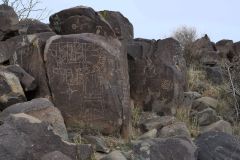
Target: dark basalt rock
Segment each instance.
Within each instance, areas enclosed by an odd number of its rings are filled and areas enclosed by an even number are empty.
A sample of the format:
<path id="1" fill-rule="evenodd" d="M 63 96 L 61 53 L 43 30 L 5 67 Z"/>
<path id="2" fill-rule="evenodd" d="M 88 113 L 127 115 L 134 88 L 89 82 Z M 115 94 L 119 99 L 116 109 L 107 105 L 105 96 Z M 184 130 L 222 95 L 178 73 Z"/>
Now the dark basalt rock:
<path id="1" fill-rule="evenodd" d="M 41 97 L 46 98 L 50 98 L 51 96 L 48 86 L 47 79 L 44 62 L 43 61 L 43 55 L 46 41 L 52 36 L 55 35 L 53 32 L 44 32 L 46 33 L 41 33 L 30 35 L 17 36 L 8 40 L 9 41 L 13 44 L 9 54 L 13 56 L 10 60 L 10 64 L 17 64 L 24 69 L 24 70 L 35 78 L 37 86 L 38 86 L 36 90 L 28 95 L 28 99 L 39 98 Z"/>
<path id="2" fill-rule="evenodd" d="M 15 25 L 19 22 L 18 17 L 13 8 L 4 4 L 0 5 L 0 25 L 1 23 L 0 28 L 0 41 L 6 39 L 6 35 L 11 33 L 15 31 L 13 27 Z"/>
<path id="3" fill-rule="evenodd" d="M 196 147 L 191 140 L 190 140 L 186 138 L 174 137 L 176 138 L 160 138 L 150 139 L 138 142 L 134 144 L 133 149 L 133 154 L 134 160 L 196 160 Z"/>
<path id="4" fill-rule="evenodd" d="M 41 158 L 48 153 L 56 151 L 56 150 L 62 153 L 72 159 L 75 160 L 76 158 L 81 156 L 80 160 L 91 160 L 93 155 L 93 151 L 90 145 L 77 145 L 63 141 L 62 141 L 60 137 L 54 134 L 52 130 L 50 129 L 49 125 L 31 116 L 22 113 L 18 114 L 10 115 L 8 119 L 4 123 L 4 124 L 0 126 L 0 159 L 5 160 L 25 160 L 29 159 L 34 160 L 41 160 Z"/>
<path id="5" fill-rule="evenodd" d="M 234 48 L 234 44 L 232 40 L 228 40 L 224 39 L 219 41 L 216 43 L 216 49 L 221 53 L 219 53 L 222 59 L 223 58 L 227 59 L 231 62 L 232 61 L 234 56 L 236 56 L 236 54 Z"/>
<path id="6" fill-rule="evenodd" d="M 17 103 L 19 104 L 12 105 L 7 108 L 0 113 L 0 121 L 4 121 L 9 115 L 13 114 L 24 113 L 34 117 L 44 122 L 46 122 L 50 125 L 51 125 L 53 130 L 55 134 L 59 135 L 63 140 L 68 140 L 68 136 L 65 124 L 64 125 L 64 120 L 61 113 L 48 99 L 44 98 L 37 98 L 39 99 L 34 99 L 30 101 L 22 103 Z"/>
<path id="7" fill-rule="evenodd" d="M 198 160 L 221 160 L 219 159 L 228 160 L 239 160 L 240 156 L 240 143 L 239 138 L 236 137 L 222 132 L 208 132 L 201 135 L 201 136 L 196 139 L 196 144 L 198 148 Z"/>
<path id="8" fill-rule="evenodd" d="M 61 110 L 68 128 L 72 129 L 76 126 L 83 128 L 87 128 L 84 126 L 89 126 L 91 129 L 99 131 L 105 134 L 119 133 L 121 128 L 124 135 L 128 135 L 129 119 L 130 115 L 129 106 L 129 87 L 126 54 L 122 51 L 121 44 L 117 39 L 108 38 L 93 34 L 75 34 L 77 35 L 55 36 L 51 37 L 47 42 L 44 58 L 46 63 L 46 68 L 49 80 L 49 85 L 52 92 L 54 104 Z"/>
<path id="9" fill-rule="evenodd" d="M 185 61 L 182 54 L 181 50 L 180 45 L 177 41 L 171 38 L 155 41 L 154 40 L 136 39 L 128 44 L 128 51 L 129 69 L 131 92 L 131 96 L 138 107 L 142 105 L 145 110 L 151 110 L 159 113 L 165 115 L 171 114 L 173 113 L 172 109 L 181 104 L 183 98 L 183 94 L 186 87 L 186 68 Z"/>
<path id="10" fill-rule="evenodd" d="M 14 26 L 18 31 L 20 35 L 24 35 L 40 33 L 45 32 L 50 32 L 52 31 L 50 27 L 46 24 L 34 19 L 23 19 L 25 20 L 21 20 L 18 24 Z"/>
<path id="11" fill-rule="evenodd" d="M 59 12 L 52 15 L 49 20 L 50 20 L 50 27 L 58 34 L 66 35 L 67 34 L 72 34 L 89 33 L 93 33 L 105 36 L 111 36 L 115 37 L 115 33 L 111 27 L 102 16 L 89 7 L 80 6 L 78 7 L 70 8 Z"/>
<path id="12" fill-rule="evenodd" d="M 133 39 L 134 35 L 133 26 L 130 21 L 119 12 L 111 11 L 104 10 L 99 12 L 108 22 L 112 27 L 117 37 L 121 40 L 129 40 Z"/>

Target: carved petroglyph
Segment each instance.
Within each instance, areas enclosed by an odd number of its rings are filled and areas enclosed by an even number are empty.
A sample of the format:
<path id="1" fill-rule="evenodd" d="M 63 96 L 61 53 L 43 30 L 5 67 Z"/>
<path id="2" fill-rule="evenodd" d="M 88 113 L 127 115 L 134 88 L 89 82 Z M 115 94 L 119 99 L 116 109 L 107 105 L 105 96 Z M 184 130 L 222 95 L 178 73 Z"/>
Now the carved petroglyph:
<path id="1" fill-rule="evenodd" d="M 164 90 L 171 90 L 172 88 L 172 82 L 170 80 L 164 79 L 163 79 L 161 83 L 161 88 Z"/>
<path id="2" fill-rule="evenodd" d="M 52 75 L 50 76 L 50 80 L 54 78 L 54 76 L 59 76 L 64 85 L 66 85 L 68 89 L 60 93 L 67 95 L 70 102 L 74 94 L 78 94 L 81 95 L 82 101 L 80 105 L 80 112 L 84 115 L 88 115 L 81 118 L 84 120 L 91 120 L 91 121 L 100 119 L 105 113 L 103 106 L 104 101 L 103 94 L 103 85 L 101 82 L 100 73 L 104 71 L 105 66 L 107 63 L 107 59 L 105 55 L 106 51 L 99 47 L 93 44 L 89 43 L 82 43 L 75 41 L 71 42 L 63 42 L 53 43 L 49 49 L 49 53 L 55 60 L 56 64 L 54 68 L 52 68 Z M 87 110 L 84 106 L 88 105 Z"/>

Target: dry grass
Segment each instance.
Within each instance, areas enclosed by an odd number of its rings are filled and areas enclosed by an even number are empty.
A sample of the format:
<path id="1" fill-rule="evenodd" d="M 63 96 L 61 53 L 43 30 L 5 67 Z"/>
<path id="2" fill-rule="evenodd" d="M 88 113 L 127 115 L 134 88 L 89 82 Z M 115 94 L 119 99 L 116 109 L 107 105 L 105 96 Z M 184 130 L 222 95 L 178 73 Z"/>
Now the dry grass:
<path id="1" fill-rule="evenodd" d="M 200 129 L 198 123 L 196 119 L 191 117 L 190 115 L 190 111 L 189 109 L 179 108 L 178 108 L 176 112 L 176 115 L 175 116 L 178 121 L 183 122 L 186 124 L 188 129 L 190 133 L 193 138 L 197 137 L 200 133 Z"/>

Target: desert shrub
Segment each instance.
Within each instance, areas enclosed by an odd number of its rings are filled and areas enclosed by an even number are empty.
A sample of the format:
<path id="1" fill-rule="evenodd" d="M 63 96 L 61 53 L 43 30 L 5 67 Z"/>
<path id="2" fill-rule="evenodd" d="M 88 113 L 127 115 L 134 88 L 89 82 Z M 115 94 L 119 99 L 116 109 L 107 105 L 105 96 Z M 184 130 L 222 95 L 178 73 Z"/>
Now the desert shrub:
<path id="1" fill-rule="evenodd" d="M 198 34 L 196 28 L 193 27 L 183 26 L 178 28 L 172 33 L 172 37 L 178 41 L 179 41 L 180 45 L 181 45 L 184 52 L 184 57 L 187 63 L 188 64 L 192 62 L 192 52 L 193 42 L 198 38 Z"/>

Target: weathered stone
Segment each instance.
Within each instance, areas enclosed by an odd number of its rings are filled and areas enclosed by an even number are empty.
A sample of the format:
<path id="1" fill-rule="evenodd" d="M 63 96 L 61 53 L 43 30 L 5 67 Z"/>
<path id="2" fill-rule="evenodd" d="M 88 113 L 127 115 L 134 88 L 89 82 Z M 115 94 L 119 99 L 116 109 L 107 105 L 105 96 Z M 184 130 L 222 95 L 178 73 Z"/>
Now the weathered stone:
<path id="1" fill-rule="evenodd" d="M 203 133 L 209 132 L 212 131 L 224 132 L 230 134 L 234 133 L 233 132 L 232 127 L 230 123 L 223 120 L 220 120 L 216 122 L 211 124 L 212 125 L 201 127 L 200 128 L 200 132 Z"/>
<path id="2" fill-rule="evenodd" d="M 109 38 L 92 34 L 75 34 L 77 35 L 55 36 L 51 37 L 48 41 L 45 50 L 45 58 L 50 87 L 52 92 L 54 104 L 62 111 L 66 124 L 69 129 L 73 129 L 75 127 L 86 128 L 86 126 L 94 130 L 100 131 L 104 134 L 118 133 L 120 129 L 127 134 L 128 128 L 130 124 L 129 90 L 127 66 L 127 61 L 126 56 L 121 49 L 121 43 L 116 39 Z"/>
<path id="3" fill-rule="evenodd" d="M 28 35 L 15 37 L 11 39 L 9 39 L 10 42 L 14 42 L 14 44 L 10 53 L 9 54 L 13 55 L 11 59 L 11 64 L 17 64 L 23 68 L 26 72 L 33 76 L 36 80 L 37 86 L 38 86 L 37 90 L 30 95 L 30 99 L 44 97 L 44 98 L 48 98 L 51 96 L 48 85 L 47 80 L 44 62 L 43 61 L 43 56 L 45 44 L 47 39 L 49 39 L 51 36 L 56 35 L 52 32 L 47 32 L 43 33 L 40 33 L 32 35 Z"/>
<path id="4" fill-rule="evenodd" d="M 93 160 L 95 159 L 94 152 L 94 151 L 91 145 L 87 144 L 82 144 L 84 145 L 77 145 L 78 150 L 78 154 L 77 159 L 75 156 L 75 159 L 84 160 Z"/>
<path id="5" fill-rule="evenodd" d="M 91 146 L 87 145 L 77 145 L 69 143 L 62 141 L 60 137 L 54 134 L 52 130 L 49 127 L 49 125 L 31 116 L 21 113 L 19 114 L 10 115 L 8 119 L 0 127 L 1 134 L 0 139 L 0 159 L 9 160 L 24 160 L 28 159 L 35 160 L 39 160 L 47 153 L 53 152 L 57 150 L 72 159 L 75 160 L 76 158 L 81 156 L 80 160 L 91 160 L 93 153 Z M 91 156 L 86 154 L 91 153 Z M 88 158 L 85 157 L 88 156 Z"/>
<path id="6" fill-rule="evenodd" d="M 231 62 L 233 58 L 236 54 L 234 48 L 234 44 L 232 40 L 228 40 L 224 39 L 219 41 L 218 41 L 215 46 L 216 46 L 217 51 L 218 50 L 221 57 L 227 59 Z"/>
<path id="7" fill-rule="evenodd" d="M 218 51 L 217 53 L 215 45 L 211 42 L 211 41 L 207 35 L 205 35 L 205 36 L 195 41 L 192 46 L 191 51 L 191 58 L 193 61 L 191 62 L 198 63 L 212 66 L 216 65 L 220 57 Z"/>
<path id="8" fill-rule="evenodd" d="M 217 121 L 218 121 L 219 118 L 218 117 L 216 111 L 210 108 L 206 108 L 208 109 L 204 109 L 204 110 L 199 112 L 196 116 L 197 116 L 197 121 L 200 126 L 204 126 L 209 125 Z"/>
<path id="9" fill-rule="evenodd" d="M 144 140 L 134 144 L 133 149 L 133 154 L 134 160 L 196 160 L 196 154 L 195 156 L 196 147 L 192 142 L 191 140 L 184 138 L 180 138 L 174 137 L 176 138 L 161 138 Z"/>
<path id="10" fill-rule="evenodd" d="M 240 143 L 239 138 L 236 137 L 222 132 L 208 132 L 201 135 L 201 136 L 196 139 L 196 144 L 198 148 L 198 160 L 239 160 L 240 154 Z"/>
<path id="11" fill-rule="evenodd" d="M 9 106 L 17 103 L 26 101 L 25 95 L 22 88 L 18 78 L 12 73 L 4 71 L 0 71 L 0 110 L 2 110 L 8 107 Z"/>
<path id="12" fill-rule="evenodd" d="M 149 139 L 156 138 L 157 136 L 157 131 L 158 133 L 157 129 L 153 129 L 145 133 L 136 139 L 140 140 Z"/>
<path id="13" fill-rule="evenodd" d="M 124 156 L 120 151 L 114 151 L 112 152 L 108 155 L 101 159 L 102 160 L 127 160 Z"/>
<path id="14" fill-rule="evenodd" d="M 190 133 L 185 123 L 181 122 L 178 122 L 174 123 L 170 125 L 163 127 L 162 129 L 158 131 L 158 135 L 156 135 L 160 138 L 166 138 L 179 136 L 183 136 L 188 138 L 192 137 L 190 135 Z"/>
<path id="15" fill-rule="evenodd" d="M 44 122 L 45 122 L 49 123 L 52 127 L 55 134 L 59 135 L 62 139 L 67 140 L 68 140 L 68 137 L 65 125 L 61 113 L 48 99 L 44 98 L 40 98 L 38 99 L 34 99 L 31 101 L 23 103 L 20 103 L 10 106 L 4 110 L 0 114 L 0 120 L 4 121 L 10 114 L 24 113 L 32 116 Z"/>
<path id="16" fill-rule="evenodd" d="M 50 27 L 48 25 L 37 20 L 31 19 L 23 19 L 25 20 L 21 20 L 15 27 L 18 31 L 20 35 L 25 35 L 39 33 L 46 32 L 50 32 L 52 31 Z"/>
<path id="17" fill-rule="evenodd" d="M 84 136 L 84 140 L 86 140 L 86 142 L 92 145 L 95 151 L 105 153 L 109 153 L 110 151 L 110 150 L 106 145 L 103 139 L 99 137 L 93 136 Z"/>
<path id="18" fill-rule="evenodd" d="M 175 121 L 175 117 L 169 116 L 157 116 L 159 117 L 154 117 L 150 119 L 146 119 L 146 120 L 141 122 L 140 124 L 140 128 L 142 132 L 146 132 L 151 130 L 154 129 L 160 129 L 165 126 L 173 124 Z"/>
<path id="19" fill-rule="evenodd" d="M 130 21 L 119 12 L 111 11 L 104 10 L 99 12 L 102 16 L 105 20 L 106 19 L 113 29 L 117 37 L 121 40 L 126 39 L 124 40 L 128 40 L 133 39 L 134 35 L 133 26 Z"/>
<path id="20" fill-rule="evenodd" d="M 220 60 L 219 52 L 215 51 L 202 51 L 202 49 L 199 53 L 201 56 L 199 60 L 200 62 L 200 64 L 202 64 L 206 66 L 216 66 Z"/>
<path id="21" fill-rule="evenodd" d="M 234 42 L 234 47 L 235 53 L 238 55 L 236 56 L 240 56 L 240 41 L 235 43 Z"/>
<path id="22" fill-rule="evenodd" d="M 72 34 L 89 33 L 93 33 L 105 36 L 114 36 L 115 38 L 115 33 L 111 27 L 102 16 L 93 10 L 92 8 L 83 6 L 77 6 L 79 7 L 70 8 L 65 10 L 59 11 L 61 12 L 56 13 L 50 17 L 50 26 L 56 33 L 65 35 L 66 34 Z"/>
<path id="23" fill-rule="evenodd" d="M 184 101 L 183 106 L 189 109 L 191 109 L 193 101 L 199 98 L 201 98 L 201 94 L 197 93 L 199 92 L 194 92 L 190 91 L 188 92 L 184 92 Z"/>
<path id="24" fill-rule="evenodd" d="M 45 155 L 40 159 L 42 160 L 72 160 L 72 159 L 62 153 L 58 151 L 53 151 L 55 152 L 51 152 Z"/>
<path id="25" fill-rule="evenodd" d="M 32 91 L 36 89 L 37 85 L 34 77 L 33 77 L 24 70 L 18 65 L 9 65 L 5 67 L 2 67 L 2 70 L 5 70 L 12 73 L 17 76 L 20 81 L 22 86 L 24 90 L 24 91 L 28 92 L 26 91 Z"/>
<path id="26" fill-rule="evenodd" d="M 201 111 L 208 108 L 216 109 L 218 104 L 218 101 L 216 99 L 209 97 L 202 97 L 200 98 L 195 100 L 192 105 L 192 109 L 199 111 Z"/>
<path id="27" fill-rule="evenodd" d="M 0 41 L 4 39 L 6 35 L 4 34 L 8 34 L 8 33 L 13 31 L 13 26 L 18 23 L 18 17 L 13 8 L 4 4 L 3 4 L 1 5 L 0 6 L 0 25 L 1 23 L 0 28 Z"/>
<path id="28" fill-rule="evenodd" d="M 224 79 L 223 74 L 223 72 L 220 66 L 211 67 L 207 66 L 208 67 L 205 67 L 206 74 L 208 79 L 212 81 L 214 84 L 218 84 L 218 85 L 223 83 Z"/>
<path id="29" fill-rule="evenodd" d="M 181 50 L 180 44 L 175 40 L 171 38 L 167 38 L 167 39 L 155 41 L 154 40 L 136 39 L 129 43 L 128 48 L 129 72 L 130 76 L 131 96 L 137 106 L 143 106 L 145 110 L 150 110 L 158 113 L 162 115 L 167 115 L 172 114 L 174 108 L 182 103 L 183 99 L 183 93 L 186 86 L 185 62 L 182 55 Z"/>

